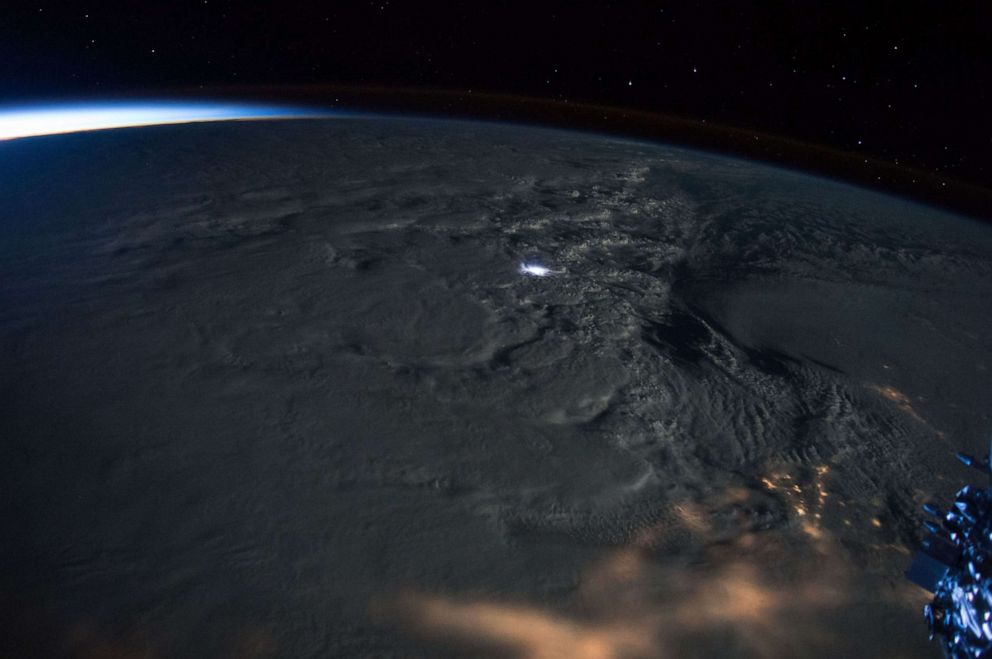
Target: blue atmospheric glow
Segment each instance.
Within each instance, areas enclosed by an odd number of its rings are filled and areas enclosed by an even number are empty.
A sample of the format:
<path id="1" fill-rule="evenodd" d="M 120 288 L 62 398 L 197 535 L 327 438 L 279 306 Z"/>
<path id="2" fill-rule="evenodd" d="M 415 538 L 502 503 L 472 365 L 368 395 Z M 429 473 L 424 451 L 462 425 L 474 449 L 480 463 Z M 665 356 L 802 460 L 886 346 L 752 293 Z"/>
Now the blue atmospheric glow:
<path id="1" fill-rule="evenodd" d="M 210 121 L 244 120 L 325 116 L 329 113 L 305 108 L 237 103 L 147 101 L 141 102 L 89 103 L 62 105 L 25 106 L 0 108 L 0 141 L 25 137 L 117 128 Z"/>

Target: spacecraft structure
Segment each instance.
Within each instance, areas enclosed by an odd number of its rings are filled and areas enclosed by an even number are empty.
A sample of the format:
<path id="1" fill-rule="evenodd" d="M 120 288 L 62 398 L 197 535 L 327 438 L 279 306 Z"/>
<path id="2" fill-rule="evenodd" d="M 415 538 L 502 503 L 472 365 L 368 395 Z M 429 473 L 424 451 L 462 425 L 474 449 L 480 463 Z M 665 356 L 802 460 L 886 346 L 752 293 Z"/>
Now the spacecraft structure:
<path id="1" fill-rule="evenodd" d="M 908 579 L 932 593 L 934 599 L 924 606 L 924 615 L 930 627 L 930 638 L 938 637 L 949 659 L 992 659 L 992 480 L 987 487 L 967 485 L 959 490 L 951 507 L 945 511 L 933 503 L 924 504 L 923 510 L 931 518 L 924 522 L 927 534 L 906 573 Z M 987 477 L 992 476 L 992 448 L 984 459 L 961 453 L 957 456 L 962 463 L 983 472 Z"/>

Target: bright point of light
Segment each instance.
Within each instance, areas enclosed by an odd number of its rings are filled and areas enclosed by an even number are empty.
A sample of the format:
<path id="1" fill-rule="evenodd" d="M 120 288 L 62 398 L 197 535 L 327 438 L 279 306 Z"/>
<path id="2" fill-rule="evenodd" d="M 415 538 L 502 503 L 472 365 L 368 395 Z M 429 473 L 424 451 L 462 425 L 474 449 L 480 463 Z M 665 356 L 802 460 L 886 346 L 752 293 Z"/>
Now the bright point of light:
<path id="1" fill-rule="evenodd" d="M 522 274 L 540 277 L 548 276 L 556 272 L 544 266 L 537 264 L 521 263 L 518 271 Z"/>
<path id="2" fill-rule="evenodd" d="M 0 108 L 0 140 L 46 135 L 105 129 L 195 122 L 320 116 L 327 113 L 298 108 L 241 104 L 235 103 L 159 102 L 136 102 L 35 106 L 24 106 L 12 108 Z"/>

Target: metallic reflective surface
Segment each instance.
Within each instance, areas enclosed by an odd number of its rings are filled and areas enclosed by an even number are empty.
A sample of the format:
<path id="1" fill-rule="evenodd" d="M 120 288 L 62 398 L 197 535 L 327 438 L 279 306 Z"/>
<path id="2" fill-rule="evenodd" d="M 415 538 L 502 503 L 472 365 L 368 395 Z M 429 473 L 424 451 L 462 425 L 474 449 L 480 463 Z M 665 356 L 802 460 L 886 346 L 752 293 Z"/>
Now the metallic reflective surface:
<path id="1" fill-rule="evenodd" d="M 930 535 L 922 541 L 922 548 L 907 572 L 908 578 L 934 593 L 933 601 L 924 606 L 924 614 L 930 627 L 931 637 L 940 636 L 942 645 L 951 659 L 979 659 L 992 654 L 992 489 L 967 485 L 957 492 L 954 504 L 943 515 L 935 504 L 926 504 L 923 511 L 942 522 L 925 521 L 924 525 Z M 983 460 L 963 453 L 957 456 L 964 465 L 989 473 L 992 453 Z"/>

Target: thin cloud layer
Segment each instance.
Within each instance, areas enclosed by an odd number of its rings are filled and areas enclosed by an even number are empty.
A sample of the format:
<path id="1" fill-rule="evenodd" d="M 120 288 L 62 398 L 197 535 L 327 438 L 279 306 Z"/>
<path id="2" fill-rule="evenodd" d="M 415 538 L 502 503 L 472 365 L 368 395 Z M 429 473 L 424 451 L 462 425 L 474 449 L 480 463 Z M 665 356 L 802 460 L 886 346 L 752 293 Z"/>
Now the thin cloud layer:
<path id="1" fill-rule="evenodd" d="M 527 659 L 599 659 L 740 656 L 766 659 L 838 652 L 838 656 L 900 656 L 900 642 L 926 641 L 921 620 L 921 638 L 891 642 L 881 638 L 886 619 L 917 615 L 926 594 L 910 585 L 867 574 L 822 520 L 830 498 L 823 483 L 829 469 L 820 466 L 804 486 L 780 473 L 771 473 L 763 482 L 764 492 L 733 487 L 708 501 L 675 504 L 669 520 L 638 531 L 627 545 L 609 551 L 583 571 L 578 589 L 564 606 L 543 606 L 539 603 L 409 591 L 373 603 L 372 614 L 382 622 L 397 624 L 416 636 L 460 651 L 507 654 Z M 742 528 L 734 535 L 710 522 L 737 508 L 758 505 L 762 497 L 781 497 L 790 517 L 788 525 L 776 529 Z M 889 546 L 889 558 L 902 561 L 904 548 Z M 886 610 L 880 619 L 863 612 Z"/>

